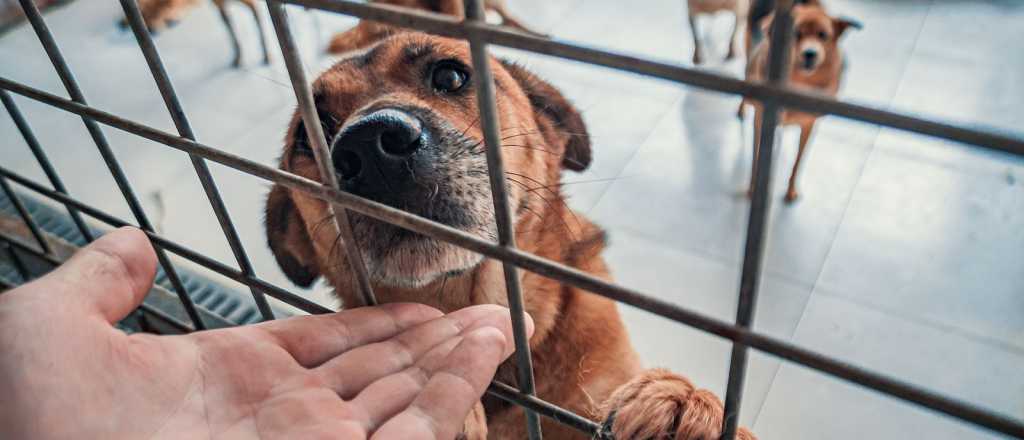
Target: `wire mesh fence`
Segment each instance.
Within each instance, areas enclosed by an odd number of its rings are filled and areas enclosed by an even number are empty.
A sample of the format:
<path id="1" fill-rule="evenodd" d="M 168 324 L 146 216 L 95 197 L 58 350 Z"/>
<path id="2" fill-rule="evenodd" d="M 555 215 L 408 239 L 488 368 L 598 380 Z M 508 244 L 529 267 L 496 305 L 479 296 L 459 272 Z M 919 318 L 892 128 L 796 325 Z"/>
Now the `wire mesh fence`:
<path id="1" fill-rule="evenodd" d="M 263 319 L 275 319 L 266 297 L 270 296 L 309 313 L 330 313 L 329 309 L 257 277 L 206 163 L 212 161 L 326 201 L 354 272 L 364 305 L 376 304 L 371 281 L 351 229 L 349 213 L 356 212 L 502 261 L 514 332 L 518 388 L 495 381 L 488 393 L 524 408 L 530 439 L 542 438 L 539 417 L 548 417 L 598 438 L 610 436 L 606 426 L 537 398 L 525 322 L 519 271 L 526 270 L 641 309 L 732 341 L 722 439 L 735 438 L 748 355 L 751 348 L 1006 435 L 1024 439 L 1024 422 L 751 330 L 761 273 L 775 130 L 762 130 L 745 241 L 737 312 L 734 323 L 714 318 L 517 249 L 500 151 L 501 139 L 487 45 L 496 45 L 579 61 L 720 92 L 735 94 L 763 103 L 763 126 L 774 127 L 783 108 L 838 116 L 1024 156 L 1024 139 L 841 101 L 786 87 L 790 32 L 773 32 L 767 82 L 754 83 L 679 66 L 535 36 L 484 22 L 482 0 L 465 2 L 465 19 L 390 6 L 342 0 L 267 0 L 268 7 L 322 182 L 301 177 L 201 143 L 193 131 L 135 0 L 120 0 L 130 26 L 178 133 L 168 133 L 89 106 L 43 17 L 31 0 L 18 0 L 71 99 L 67 99 L 0 76 L 0 99 L 48 178 L 52 190 L 0 165 L 0 189 L 10 198 L 38 246 L 31 248 L 3 233 L 0 242 L 7 254 L 14 247 L 53 259 L 53 250 L 12 187 L 12 183 L 64 205 L 86 242 L 94 238 L 81 215 L 115 226 L 131 224 L 74 198 L 70 195 L 13 99 L 12 93 L 79 115 L 130 208 L 136 224 L 147 233 L 157 251 L 158 261 L 190 319 L 176 324 L 189 331 L 207 328 L 166 253 L 173 253 L 247 286 Z M 473 78 L 484 140 L 498 236 L 496 242 L 340 190 L 306 73 L 289 26 L 285 2 L 469 41 L 475 74 Z M 234 269 L 156 233 L 101 130 L 100 123 L 187 153 L 239 268 Z M 776 1 L 774 29 L 789 28 L 791 0 Z"/>

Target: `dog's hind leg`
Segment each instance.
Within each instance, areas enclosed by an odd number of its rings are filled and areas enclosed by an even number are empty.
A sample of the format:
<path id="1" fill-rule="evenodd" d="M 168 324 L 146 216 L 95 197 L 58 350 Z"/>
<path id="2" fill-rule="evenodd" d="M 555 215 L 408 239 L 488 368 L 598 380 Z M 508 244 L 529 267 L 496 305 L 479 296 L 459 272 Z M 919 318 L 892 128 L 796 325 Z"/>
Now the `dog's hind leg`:
<path id="1" fill-rule="evenodd" d="M 227 31 L 228 35 L 233 51 L 233 57 L 232 66 L 237 68 L 241 66 L 241 48 L 235 27 L 227 11 L 223 0 L 213 0 L 214 5 L 218 11 Z"/>
<path id="2" fill-rule="evenodd" d="M 815 121 L 811 120 L 800 125 L 800 135 L 798 152 L 791 174 L 785 199 L 786 202 L 794 202 L 798 197 L 798 193 L 796 188 L 796 184 L 799 168 L 813 129 Z"/>
<path id="3" fill-rule="evenodd" d="M 759 105 L 755 105 L 755 111 L 753 123 L 753 149 L 749 187 L 747 193 L 748 198 L 752 196 L 755 184 L 755 177 L 758 171 L 757 166 L 761 144 L 761 134 L 763 127 L 763 108 Z"/>
<path id="4" fill-rule="evenodd" d="M 250 10 L 253 16 L 258 32 L 262 50 L 263 52 L 263 64 L 270 64 L 270 54 L 266 39 L 266 34 L 262 20 L 261 20 L 255 0 L 241 0 Z"/>
<path id="5" fill-rule="evenodd" d="M 738 50 L 738 36 L 742 23 L 746 21 L 743 13 L 738 8 L 735 12 L 735 18 L 729 44 L 729 48 L 726 56 L 726 60 L 731 60 L 735 57 Z"/>
<path id="6" fill-rule="evenodd" d="M 692 60 L 695 65 L 703 62 L 703 58 L 701 50 L 701 44 L 697 26 L 696 25 L 695 15 L 691 9 L 688 13 L 688 19 L 693 39 L 694 47 L 694 51 Z"/>

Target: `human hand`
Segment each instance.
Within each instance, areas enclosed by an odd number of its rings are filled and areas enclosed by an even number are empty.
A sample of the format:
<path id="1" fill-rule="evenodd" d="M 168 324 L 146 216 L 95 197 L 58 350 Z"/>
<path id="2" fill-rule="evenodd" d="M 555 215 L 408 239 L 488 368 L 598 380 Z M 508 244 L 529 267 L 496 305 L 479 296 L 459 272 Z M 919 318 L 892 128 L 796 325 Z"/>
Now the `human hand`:
<path id="1" fill-rule="evenodd" d="M 256 325 L 173 336 L 122 333 L 110 325 L 134 310 L 152 285 L 156 259 L 144 233 L 124 227 L 97 240 L 51 274 L 0 296 L 0 393 L 6 400 L 0 408 L 0 438 L 347 438 L 451 439 L 458 433 L 470 408 L 481 396 L 499 364 L 514 350 L 508 311 L 500 306 L 475 306 L 445 315 L 427 305 L 397 304 L 355 309 L 328 315 L 295 317 Z"/>

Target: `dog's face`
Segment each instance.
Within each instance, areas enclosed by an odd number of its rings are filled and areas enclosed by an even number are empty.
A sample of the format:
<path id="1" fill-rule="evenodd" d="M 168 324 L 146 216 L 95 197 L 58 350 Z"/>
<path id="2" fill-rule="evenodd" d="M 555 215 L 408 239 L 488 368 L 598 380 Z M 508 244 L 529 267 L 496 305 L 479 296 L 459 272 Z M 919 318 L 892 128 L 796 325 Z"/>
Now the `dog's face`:
<path id="1" fill-rule="evenodd" d="M 483 139 L 480 127 L 469 48 L 466 42 L 413 33 L 402 33 L 343 59 L 313 82 L 314 98 L 331 154 L 330 159 L 343 190 L 450 226 L 494 242 L 496 231 Z M 561 169 L 584 170 L 590 161 L 590 146 L 581 117 L 557 90 L 520 67 L 492 60 L 504 159 L 510 206 L 518 221 L 529 221 L 529 213 L 542 209 L 530 191 L 557 185 Z M 421 287 L 440 277 L 467 272 L 483 261 L 480 255 L 355 213 L 351 215 L 352 228 L 374 283 L 399 287 Z M 330 218 L 322 201 L 275 186 L 268 197 L 266 224 L 269 244 L 284 272 L 297 284 L 307 286 L 324 272 L 346 277 L 339 238 L 328 226 Z M 280 168 L 314 180 L 320 180 L 310 141 L 297 112 L 288 131 Z"/>
<path id="2" fill-rule="evenodd" d="M 838 42 L 845 30 L 852 26 L 859 28 L 859 24 L 847 19 L 830 17 L 819 5 L 795 5 L 793 11 L 794 33 L 792 47 L 791 59 L 794 70 L 810 74 L 831 59 L 838 56 Z"/>

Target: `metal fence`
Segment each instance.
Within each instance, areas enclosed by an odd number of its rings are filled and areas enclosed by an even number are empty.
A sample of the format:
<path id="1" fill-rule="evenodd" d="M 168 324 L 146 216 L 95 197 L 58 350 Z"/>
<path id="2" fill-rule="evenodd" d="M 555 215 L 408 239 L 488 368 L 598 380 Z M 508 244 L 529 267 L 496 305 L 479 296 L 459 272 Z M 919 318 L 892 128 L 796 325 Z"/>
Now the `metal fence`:
<path id="1" fill-rule="evenodd" d="M 0 187 L 11 199 L 39 245 L 33 253 L 50 258 L 52 252 L 40 230 L 11 187 L 12 182 L 64 205 L 83 238 L 93 240 L 82 214 L 114 226 L 130 224 L 71 197 L 10 94 L 10 92 L 80 115 L 137 222 L 154 244 L 159 262 L 192 321 L 176 323 L 186 331 L 206 328 L 166 253 L 173 253 L 247 286 L 264 319 L 275 319 L 265 296 L 271 296 L 313 314 L 332 311 L 256 276 L 205 162 L 210 160 L 327 201 L 355 272 L 365 305 L 376 303 L 371 284 L 348 222 L 350 210 L 502 261 L 513 323 L 519 389 L 494 381 L 488 393 L 524 408 L 530 439 L 541 439 L 540 416 L 548 417 L 598 438 L 610 436 L 602 425 L 535 397 L 530 351 L 525 330 L 518 270 L 523 269 L 647 311 L 732 341 L 722 439 L 735 437 L 749 348 L 754 349 L 1000 433 L 1024 439 L 1024 422 L 750 330 L 756 304 L 764 243 L 775 129 L 782 107 L 838 116 L 1024 156 L 1024 139 L 834 100 L 785 87 L 790 32 L 772 32 L 768 81 L 756 84 L 698 70 L 533 36 L 484 22 L 482 0 L 467 0 L 464 19 L 384 5 L 358 3 L 350 0 L 266 0 L 323 183 L 266 166 L 198 142 L 134 0 L 119 0 L 177 130 L 175 135 L 90 107 L 39 11 L 31 0 L 18 0 L 71 98 L 67 99 L 0 77 L 0 99 L 51 183 L 53 190 L 0 166 Z M 764 104 L 761 150 L 756 165 L 735 324 L 713 318 L 517 249 L 507 200 L 492 77 L 486 48 L 491 44 L 569 59 L 758 100 Z M 469 41 L 474 73 L 499 237 L 497 244 L 397 209 L 341 191 L 329 160 L 330 154 L 313 101 L 311 90 L 282 3 L 290 3 Z M 110 126 L 187 153 L 237 261 L 237 270 L 156 234 L 98 124 Z M 778 0 L 774 29 L 788 29 L 792 0 Z M 0 237 L 6 248 L 20 244 L 4 234 Z"/>

